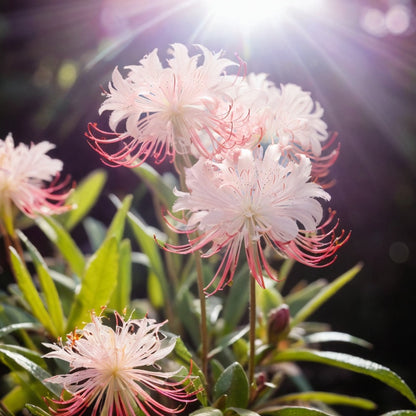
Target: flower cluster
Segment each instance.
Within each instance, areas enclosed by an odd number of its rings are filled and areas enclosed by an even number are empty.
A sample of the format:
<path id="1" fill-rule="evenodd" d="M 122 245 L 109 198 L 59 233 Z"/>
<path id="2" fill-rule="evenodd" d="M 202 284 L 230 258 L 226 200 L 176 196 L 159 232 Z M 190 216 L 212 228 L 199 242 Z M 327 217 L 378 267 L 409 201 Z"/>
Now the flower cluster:
<path id="1" fill-rule="evenodd" d="M 63 204 L 69 193 L 67 187 L 69 178 L 58 184 L 59 174 L 64 164 L 59 160 L 50 157 L 45 154 L 56 146 L 46 141 L 28 146 L 22 143 L 15 147 L 11 133 L 4 140 L 0 140 L 0 218 L 7 223 L 13 216 L 13 205 L 28 216 L 33 217 L 39 214 L 44 214 L 48 215 L 61 213 L 71 208 Z M 45 187 L 45 182 L 53 181 L 50 185 Z"/>
<path id="2" fill-rule="evenodd" d="M 158 161 L 181 154 L 186 166 L 177 170 L 184 178 L 187 189 L 182 191 L 175 190 L 177 199 L 172 212 L 183 212 L 183 223 L 173 229 L 188 234 L 188 243 L 180 246 L 165 244 L 166 250 L 186 254 L 206 248 L 202 256 L 206 258 L 223 251 L 223 258 L 211 283 L 219 277 L 218 291 L 232 281 L 242 246 L 245 250 L 250 271 L 259 284 L 264 288 L 263 271 L 273 279 L 278 279 L 265 257 L 264 245 L 271 247 L 284 257 L 290 257 L 304 264 L 318 267 L 332 262 L 338 249 L 349 237 L 342 231 L 337 237 L 335 233 L 338 223 L 333 221 L 335 211 L 325 220 L 320 200 L 328 201 L 331 196 L 323 189 L 329 168 L 338 157 L 339 147 L 326 154 L 336 136 L 328 140 L 327 124 L 322 120 L 323 108 L 297 85 L 289 84 L 278 87 L 263 74 L 228 75 L 225 69 L 238 64 L 198 46 L 202 54 L 190 56 L 184 44 L 173 44 L 167 68 L 163 67 L 155 50 L 140 61 L 139 65 L 128 67 L 127 77 L 123 78 L 116 67 L 100 113 L 110 111 L 110 132 L 103 132 L 94 124 L 90 124 L 88 135 L 93 147 L 112 165 L 137 166 L 151 155 Z M 104 150 L 104 145 L 120 145 L 113 153 Z"/>
<path id="3" fill-rule="evenodd" d="M 195 395 L 186 392 L 183 386 L 190 376 L 178 381 L 168 381 L 177 375 L 179 371 L 161 371 L 157 363 L 171 353 L 175 345 L 174 339 L 169 342 L 159 334 L 159 329 L 165 323 L 157 323 L 152 319 L 125 319 L 116 313 L 116 329 L 103 325 L 101 317 L 92 314 L 92 322 L 88 324 L 80 331 L 69 334 L 65 344 L 44 344 L 53 350 L 44 356 L 48 358 L 57 358 L 68 363 L 71 371 L 66 374 L 53 376 L 45 381 L 60 384 L 73 395 L 70 399 L 52 400 L 58 406 L 57 410 L 50 408 L 53 414 L 67 416 L 82 414 L 87 408 L 91 408 L 92 416 L 101 415 L 134 416 L 139 408 L 146 416 L 178 413 L 182 411 L 182 406 L 172 407 L 163 404 L 160 400 L 162 396 L 171 400 L 187 403 L 194 400 Z M 151 390 L 159 395 L 159 399 L 152 396 Z"/>

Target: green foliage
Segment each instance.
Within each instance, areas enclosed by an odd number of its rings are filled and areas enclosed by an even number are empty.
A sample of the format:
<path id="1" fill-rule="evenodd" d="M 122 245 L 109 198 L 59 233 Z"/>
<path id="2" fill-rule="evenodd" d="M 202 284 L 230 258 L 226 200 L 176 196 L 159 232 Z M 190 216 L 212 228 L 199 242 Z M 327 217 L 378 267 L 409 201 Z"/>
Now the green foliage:
<path id="1" fill-rule="evenodd" d="M 299 349 L 289 349 L 275 353 L 274 362 L 297 361 L 308 361 L 321 363 L 338 367 L 373 377 L 383 382 L 398 391 L 410 400 L 414 404 L 416 404 L 416 397 L 406 383 L 395 373 L 389 369 L 383 366 L 361 358 L 342 353 L 335 352 L 319 351 Z"/>
<path id="2" fill-rule="evenodd" d="M 83 254 L 74 241 L 67 230 L 55 220 L 51 217 L 41 217 L 36 220 L 37 224 L 42 230 L 51 242 L 55 244 L 59 251 L 65 259 L 73 272 L 79 276 L 83 276 L 86 261 Z"/>
<path id="3" fill-rule="evenodd" d="M 59 218 L 59 222 L 64 225 L 66 230 L 72 230 L 89 212 L 96 202 L 102 191 L 108 176 L 104 170 L 99 169 L 92 172 L 78 184 L 71 194 L 66 202 L 75 208 L 63 214 Z"/>
<path id="4" fill-rule="evenodd" d="M 43 358 L 44 345 L 90 322 L 91 313 L 100 313 L 106 307 L 122 313 L 127 310 L 135 317 L 142 317 L 148 314 L 159 321 L 168 318 L 166 337 L 176 346 L 167 360 L 178 369 L 177 378 L 185 380 L 185 391 L 197 394 L 191 416 L 325 416 L 334 414 L 333 406 L 351 406 L 366 410 L 375 409 L 375 403 L 368 399 L 312 389 L 300 363 L 309 362 L 340 368 L 377 379 L 400 393 L 416 406 L 416 398 L 410 387 L 395 373 L 386 367 L 348 354 L 319 350 L 327 342 L 347 343 L 370 349 L 371 343 L 352 335 L 331 330 L 325 323 L 307 321 L 316 311 L 359 273 L 362 265 L 358 265 L 329 283 L 322 279 L 306 284 L 295 285 L 291 292 L 284 295 L 284 284 L 294 264 L 293 260 L 276 260 L 282 266 L 276 273 L 283 281 L 275 282 L 266 278 L 266 289 L 256 287 L 255 344 L 254 356 L 255 378 L 249 381 L 250 329 L 248 323 L 250 274 L 246 263 L 240 259 L 232 285 L 205 299 L 206 329 L 201 330 L 202 309 L 198 291 L 213 278 L 217 256 L 202 262 L 200 273 L 195 272 L 201 258 L 192 256 L 185 258 L 171 253 L 162 246 L 168 240 L 180 244 L 180 236 L 174 235 L 160 215 L 160 207 L 171 208 L 174 201 L 171 177 L 160 175 L 150 166 L 144 164 L 134 170 L 151 192 L 160 224 L 156 226 L 147 224 L 132 208 L 133 198 L 130 194 L 122 200 L 109 196 L 117 210 L 108 226 L 87 215 L 100 196 L 107 176 L 102 170 L 95 171 L 79 184 L 68 200 L 78 207 L 57 219 L 49 217 L 38 218 L 35 222 L 51 242 L 54 253 L 45 259 L 34 243 L 18 229 L 16 235 L 23 246 L 9 247 L 10 262 L 16 282 L 8 288 L 9 294 L 0 293 L 0 359 L 9 372 L 0 379 L 2 383 L 10 387 L 1 399 L 4 407 L 0 413 L 10 416 L 26 407 L 34 416 L 48 415 L 43 397 L 58 398 L 62 387 L 46 381 L 52 375 L 66 370 L 58 360 L 52 362 Z M 82 221 L 91 246 L 88 252 L 83 252 L 70 232 Z M 398 410 L 382 416 L 416 416 L 415 410 Z M 136 284 L 146 286 L 146 295 L 132 292 Z M 137 267 L 146 272 L 142 276 L 135 273 Z M 270 328 L 276 331 L 276 336 L 270 336 Z M 204 338 L 208 341 L 205 350 L 202 345 Z M 136 414 L 143 416 L 143 412 L 137 407 Z"/>
<path id="5" fill-rule="evenodd" d="M 54 324 L 50 315 L 46 309 L 40 296 L 33 282 L 30 274 L 25 264 L 17 252 L 13 247 L 10 247 L 10 256 L 15 276 L 19 287 L 23 294 L 25 300 L 29 306 L 31 311 L 48 332 L 50 332 L 53 336 L 57 337 L 59 333 Z"/>
<path id="6" fill-rule="evenodd" d="M 79 291 L 75 296 L 68 320 L 66 332 L 69 332 L 75 328 L 81 326 L 83 322 L 88 321 L 91 312 L 107 305 L 110 300 L 117 283 L 119 260 L 117 237 L 111 237 L 106 239 L 100 248 L 90 259 L 86 267 L 85 274 L 82 279 Z"/>
<path id="7" fill-rule="evenodd" d="M 293 318 L 291 322 L 291 326 L 294 327 L 306 319 L 314 312 L 326 301 L 342 288 L 343 286 L 354 278 L 362 268 L 362 265 L 358 265 L 353 268 L 339 277 L 333 282 L 324 287 L 321 291 L 302 307 Z"/>
<path id="8" fill-rule="evenodd" d="M 249 400 L 249 384 L 246 373 L 241 365 L 237 361 L 225 369 L 224 371 L 218 379 L 214 387 L 214 400 L 218 400 L 223 396 L 225 396 L 225 407 L 227 408 L 231 407 L 246 408 Z"/>

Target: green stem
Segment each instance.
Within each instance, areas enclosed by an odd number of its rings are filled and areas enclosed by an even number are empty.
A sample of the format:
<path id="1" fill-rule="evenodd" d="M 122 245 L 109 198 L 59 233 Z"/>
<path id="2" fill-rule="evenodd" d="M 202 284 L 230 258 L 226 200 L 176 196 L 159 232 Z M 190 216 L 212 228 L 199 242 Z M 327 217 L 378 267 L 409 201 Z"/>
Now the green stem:
<path id="1" fill-rule="evenodd" d="M 201 317 L 200 333 L 201 337 L 201 356 L 202 370 L 205 377 L 208 381 L 208 341 L 207 320 L 206 305 L 206 300 L 204 291 L 204 287 L 202 265 L 200 254 L 199 252 L 195 252 L 194 255 L 196 266 L 198 286 L 198 292 L 200 301 Z"/>
<path id="2" fill-rule="evenodd" d="M 250 281 L 250 296 L 249 319 L 249 323 L 250 327 L 249 334 L 249 348 L 250 346 L 249 355 L 248 371 L 249 373 L 249 386 L 253 388 L 254 382 L 255 356 L 255 350 L 256 328 L 256 282 L 254 278 L 250 275 L 249 279 Z"/>

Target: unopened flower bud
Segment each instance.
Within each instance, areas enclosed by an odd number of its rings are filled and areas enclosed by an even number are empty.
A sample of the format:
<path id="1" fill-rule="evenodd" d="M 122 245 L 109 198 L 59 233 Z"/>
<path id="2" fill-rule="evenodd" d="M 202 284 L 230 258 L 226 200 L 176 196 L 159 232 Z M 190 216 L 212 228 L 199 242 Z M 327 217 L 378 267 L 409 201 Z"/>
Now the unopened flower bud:
<path id="1" fill-rule="evenodd" d="M 269 315 L 268 320 L 268 342 L 271 344 L 275 344 L 279 341 L 286 336 L 289 330 L 290 314 L 288 305 L 283 304 L 278 307 L 272 310 Z"/>

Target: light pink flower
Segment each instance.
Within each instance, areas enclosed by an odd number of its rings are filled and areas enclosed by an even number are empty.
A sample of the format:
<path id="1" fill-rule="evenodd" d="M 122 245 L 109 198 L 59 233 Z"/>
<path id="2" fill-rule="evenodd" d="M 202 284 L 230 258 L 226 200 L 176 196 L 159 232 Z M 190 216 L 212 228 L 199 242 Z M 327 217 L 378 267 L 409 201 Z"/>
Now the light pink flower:
<path id="1" fill-rule="evenodd" d="M 60 385 L 73 395 L 70 399 L 52 400 L 59 409 L 51 410 L 55 415 L 70 416 L 83 414 L 88 407 L 94 416 L 134 416 L 137 406 L 147 416 L 154 415 L 175 414 L 181 412 L 184 406 L 170 407 L 151 395 L 151 391 L 172 400 L 185 403 L 195 400 L 195 394 L 187 393 L 182 386 L 189 377 L 177 382 L 167 380 L 177 375 L 178 371 L 161 371 L 157 363 L 171 353 L 175 345 L 174 338 L 169 341 L 159 334 L 159 329 L 165 323 L 157 323 L 152 319 L 125 319 L 116 313 L 116 330 L 102 324 L 102 317 L 92 316 L 92 322 L 87 324 L 82 330 L 69 335 L 66 344 L 44 344 L 55 351 L 47 353 L 44 357 L 62 359 L 69 364 L 70 370 L 69 374 L 57 375 L 46 380 Z"/>
<path id="2" fill-rule="evenodd" d="M 227 91 L 232 84 L 232 79 L 225 75 L 226 68 L 237 64 L 231 60 L 221 57 L 221 53 L 214 54 L 201 45 L 196 46 L 202 53 L 189 56 L 187 48 L 183 44 L 174 43 L 171 48 L 167 67 L 163 67 L 158 57 L 156 49 L 146 56 L 136 65 L 126 67 L 128 72 L 125 78 L 115 69 L 104 101 L 99 112 L 110 112 L 109 125 L 111 132 L 102 131 L 94 124 L 90 123 L 87 135 L 91 144 L 110 165 L 137 166 L 152 155 L 158 163 L 167 157 L 171 158 L 177 153 L 186 155 L 193 152 L 208 157 L 219 147 L 218 138 L 233 138 L 232 123 L 229 112 L 233 102 Z"/>
<path id="3" fill-rule="evenodd" d="M 299 161 L 295 162 L 283 159 L 278 145 L 269 145 L 262 157 L 260 148 L 253 152 L 247 149 L 242 149 L 235 159 L 216 163 L 210 160 L 201 159 L 192 167 L 186 170 L 186 182 L 189 192 L 174 191 L 178 198 L 173 207 L 173 212 L 183 211 L 186 219 L 181 227 L 172 227 L 178 232 L 193 233 L 197 231 L 198 235 L 183 246 L 164 245 L 166 249 L 174 252 L 186 254 L 208 247 L 201 257 L 208 257 L 221 252 L 223 257 L 217 271 L 210 285 L 220 276 L 216 291 L 232 281 L 242 246 L 244 246 L 250 271 L 261 287 L 264 287 L 263 270 L 273 279 L 278 279 L 269 265 L 264 252 L 264 243 L 274 249 L 283 256 L 290 257 L 302 263 L 317 267 L 331 263 L 335 258 L 334 254 L 347 238 L 342 234 L 336 238 L 334 230 L 337 226 L 330 226 L 334 213 L 322 225 L 323 209 L 318 199 L 329 200 L 331 196 L 319 185 L 310 181 L 311 167 L 310 160 L 303 155 L 299 155 Z M 281 164 L 282 158 L 286 164 Z M 324 230 L 329 226 L 330 231 Z"/>
<path id="4" fill-rule="evenodd" d="M 50 157 L 45 154 L 56 146 L 46 141 L 28 146 L 22 143 L 15 147 L 11 133 L 4 140 L 0 140 L 0 214 L 11 215 L 11 205 L 13 204 L 20 210 L 32 218 L 38 214 L 55 214 L 65 212 L 72 207 L 63 204 L 69 193 L 67 189 L 68 179 L 58 184 L 59 174 L 63 166 L 62 161 Z M 53 181 L 49 186 L 45 186 L 45 182 Z"/>
<path id="5" fill-rule="evenodd" d="M 302 90 L 298 85 L 292 84 L 281 85 L 277 94 L 273 94 L 270 104 L 273 114 L 268 126 L 268 132 L 272 137 L 276 137 L 282 146 L 292 145 L 299 147 L 301 152 L 306 152 L 317 157 L 321 155 L 322 148 L 321 143 L 327 140 L 328 136 L 326 123 L 322 119 L 324 111 L 318 102 L 314 102 L 310 96 L 310 93 Z"/>

